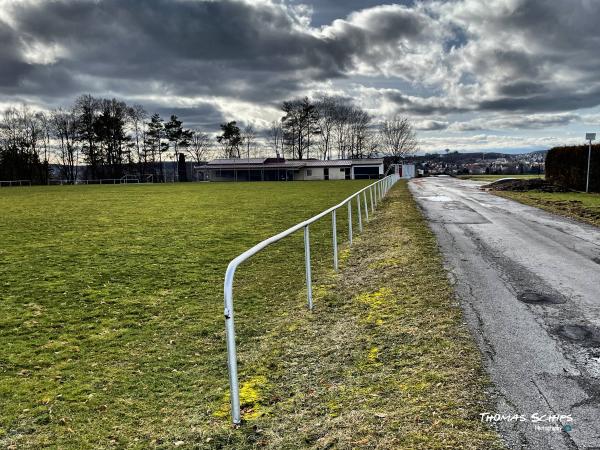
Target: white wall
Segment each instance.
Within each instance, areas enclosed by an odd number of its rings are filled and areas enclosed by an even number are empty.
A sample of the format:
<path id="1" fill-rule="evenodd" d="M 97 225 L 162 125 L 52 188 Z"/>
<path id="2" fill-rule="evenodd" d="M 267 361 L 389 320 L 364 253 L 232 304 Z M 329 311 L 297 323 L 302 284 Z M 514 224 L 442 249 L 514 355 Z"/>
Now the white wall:
<path id="1" fill-rule="evenodd" d="M 332 180 L 344 180 L 345 178 L 345 168 L 341 167 L 330 167 L 329 170 L 329 179 Z"/>

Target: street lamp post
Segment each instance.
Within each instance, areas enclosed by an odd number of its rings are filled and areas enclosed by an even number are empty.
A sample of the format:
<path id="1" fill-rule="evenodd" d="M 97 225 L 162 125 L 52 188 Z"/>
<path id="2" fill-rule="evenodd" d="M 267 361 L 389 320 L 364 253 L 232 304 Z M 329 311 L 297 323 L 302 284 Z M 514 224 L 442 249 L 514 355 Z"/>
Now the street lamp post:
<path id="1" fill-rule="evenodd" d="M 596 133 L 586 133 L 586 138 L 589 142 L 588 157 L 587 167 L 586 186 L 586 193 L 589 193 L 589 188 L 590 168 L 591 154 L 592 142 L 596 137 Z"/>

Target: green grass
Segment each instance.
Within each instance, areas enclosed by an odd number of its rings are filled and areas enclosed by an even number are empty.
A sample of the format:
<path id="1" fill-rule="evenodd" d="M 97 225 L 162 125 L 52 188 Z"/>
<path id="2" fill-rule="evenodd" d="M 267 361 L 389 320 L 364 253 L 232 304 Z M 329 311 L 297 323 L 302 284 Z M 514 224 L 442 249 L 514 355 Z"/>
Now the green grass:
<path id="1" fill-rule="evenodd" d="M 519 202 L 544 209 L 550 212 L 565 216 L 591 224 L 600 227 L 600 194 L 596 193 L 587 194 L 582 192 L 554 193 L 546 193 L 538 191 L 515 192 L 509 191 L 491 191 L 495 194 L 504 197 L 519 201 Z"/>
<path id="2" fill-rule="evenodd" d="M 377 211 L 366 232 L 357 239 L 351 249 L 343 248 L 340 273 L 329 272 L 315 289 L 315 311 L 311 314 L 305 311 L 282 311 L 283 317 L 246 357 L 254 363 L 254 370 L 244 378 L 246 423 L 225 441 L 218 441 L 230 448 L 243 448 L 250 445 L 275 449 L 315 448 L 430 449 L 489 449 L 502 448 L 497 435 L 480 422 L 479 413 L 494 409 L 485 401 L 484 392 L 488 385 L 481 366 L 480 356 L 464 323 L 441 260 L 436 241 L 415 204 L 405 182 L 400 182 L 389 194 L 382 209 Z"/>
<path id="3" fill-rule="evenodd" d="M 537 175 L 526 174 L 522 175 L 461 175 L 457 177 L 463 179 L 468 179 L 478 181 L 494 181 L 505 178 L 529 179 L 544 178 L 544 175 Z"/>
<path id="4" fill-rule="evenodd" d="M 222 407 L 227 387 L 222 296 L 223 275 L 228 261 L 259 241 L 318 212 L 359 189 L 365 182 L 343 182 L 215 184 L 47 187 L 3 189 L 0 193 L 0 284 L 0 447 L 37 448 L 45 445 L 94 448 L 160 446 L 214 431 L 214 411 Z M 236 295 L 241 356 L 253 345 L 251 337 L 265 334 L 284 303 L 301 310 L 305 304 L 294 295 L 303 285 L 301 232 L 240 267 Z M 330 226 L 324 221 L 311 231 L 315 241 L 327 244 L 312 246 L 317 271 L 329 258 Z M 228 431 L 227 420 L 218 419 L 216 427 Z M 239 369 L 246 374 L 243 359 Z M 251 289 L 239 288 L 245 282 Z"/>
<path id="5" fill-rule="evenodd" d="M 8 189 L 0 191 L 0 284 L 0 448 L 255 448 L 497 448 L 497 437 L 479 422 L 477 415 L 488 408 L 483 394 L 486 384 L 477 350 L 464 326 L 433 237 L 403 182 L 396 187 L 351 250 L 341 245 L 341 272 L 331 273 L 331 225 L 328 219 L 311 228 L 314 274 L 315 312 L 306 311 L 302 232 L 276 244 L 238 269 L 234 293 L 244 425 L 235 429 L 230 427 L 221 284 L 227 262 L 255 243 L 331 205 L 363 186 L 364 182 L 307 182 L 293 183 L 194 184 L 139 186 L 90 186 Z M 341 242 L 347 233 L 343 213 L 338 225 Z"/>

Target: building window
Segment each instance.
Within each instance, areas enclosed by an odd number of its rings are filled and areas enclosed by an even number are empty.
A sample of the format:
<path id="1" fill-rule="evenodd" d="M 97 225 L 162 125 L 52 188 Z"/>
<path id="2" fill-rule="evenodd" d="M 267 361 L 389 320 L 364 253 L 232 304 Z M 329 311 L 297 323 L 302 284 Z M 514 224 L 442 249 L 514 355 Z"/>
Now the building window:
<path id="1" fill-rule="evenodd" d="M 345 169 L 344 168 L 340 168 L 340 172 L 345 172 Z"/>
<path id="2" fill-rule="evenodd" d="M 306 171 L 306 175 L 308 176 L 312 176 L 312 171 L 311 169 L 307 169 Z"/>

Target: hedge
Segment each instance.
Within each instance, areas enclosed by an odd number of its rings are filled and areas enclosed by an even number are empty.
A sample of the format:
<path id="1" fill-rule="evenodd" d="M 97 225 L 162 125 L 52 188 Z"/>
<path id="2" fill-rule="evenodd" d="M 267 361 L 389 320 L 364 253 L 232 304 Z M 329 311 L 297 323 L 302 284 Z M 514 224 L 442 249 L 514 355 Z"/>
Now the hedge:
<path id="1" fill-rule="evenodd" d="M 558 147 L 550 149 L 547 155 L 545 165 L 546 179 L 552 183 L 572 189 L 581 191 L 585 191 L 588 155 L 588 145 L 584 146 Z M 590 181 L 589 190 L 595 192 L 600 192 L 600 145 L 593 145 L 592 149 L 590 171 Z"/>

